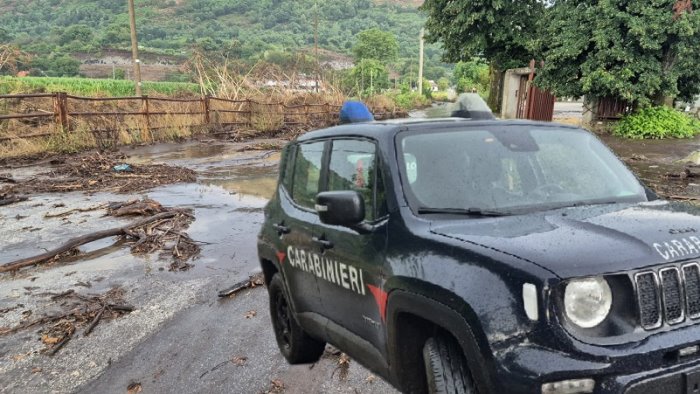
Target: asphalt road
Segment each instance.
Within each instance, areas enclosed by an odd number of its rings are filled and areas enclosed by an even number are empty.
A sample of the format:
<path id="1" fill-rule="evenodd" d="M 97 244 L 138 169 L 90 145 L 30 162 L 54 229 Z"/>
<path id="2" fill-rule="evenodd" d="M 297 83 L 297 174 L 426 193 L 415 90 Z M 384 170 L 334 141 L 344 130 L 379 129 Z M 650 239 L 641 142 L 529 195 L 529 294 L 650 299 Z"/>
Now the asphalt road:
<path id="1" fill-rule="evenodd" d="M 53 206 L 60 202 L 65 210 L 143 197 L 153 198 L 165 205 L 194 209 L 196 220 L 187 231 L 193 239 L 204 242 L 201 255 L 188 272 L 167 272 L 168 263 L 157 256 L 134 257 L 127 248 L 112 245 L 114 239 L 97 242 L 83 248 L 84 256 L 65 263 L 25 270 L 16 275 L 0 275 L 0 330 L 41 315 L 55 313 L 49 295 L 73 290 L 81 294 L 99 294 L 118 286 L 126 291 L 126 300 L 137 310 L 116 319 L 102 321 L 88 337 L 81 330 L 54 356 L 46 355 L 41 339 L 42 328 L 37 326 L 11 335 L 0 336 L 0 393 L 126 393 L 128 387 L 140 387 L 142 393 L 260 393 L 275 392 L 298 393 L 396 393 L 394 389 L 352 360 L 342 365 L 337 351 L 329 347 L 325 356 L 315 365 L 289 366 L 278 351 L 269 317 L 267 290 L 261 287 L 244 291 L 231 298 L 219 299 L 218 291 L 242 280 L 258 270 L 256 237 L 263 220 L 262 209 L 275 185 L 277 153 L 265 151 L 241 151 L 241 144 L 195 144 L 159 145 L 127 151 L 133 162 L 162 162 L 194 168 L 198 174 L 198 183 L 164 186 L 140 195 L 85 194 L 79 193 L 38 195 L 0 211 L 0 263 L 37 254 L 38 250 L 47 249 L 68 238 L 113 226 L 120 221 L 103 217 L 104 212 L 96 211 L 71 215 L 63 219 L 46 220 L 45 215 L 57 211 Z M 34 176 L 40 169 L 7 170 L 17 179 Z"/>
<path id="2" fill-rule="evenodd" d="M 204 294 L 195 301 L 194 305 L 179 314 L 147 339 L 112 365 L 98 378 L 81 387 L 79 393 L 123 393 L 129 385 L 136 382 L 141 384 L 144 392 L 151 393 L 194 392 L 205 393 L 253 393 L 266 392 L 273 389 L 273 381 L 281 382 L 286 393 L 364 392 L 381 393 L 395 392 L 352 360 L 346 378 L 338 365 L 338 357 L 329 352 L 321 361 L 313 365 L 289 366 L 278 352 L 270 325 L 266 289 L 256 288 L 240 294 L 231 299 L 213 300 Z M 251 311 L 256 311 L 255 317 L 245 318 Z M 236 365 L 234 359 L 244 365 Z"/>

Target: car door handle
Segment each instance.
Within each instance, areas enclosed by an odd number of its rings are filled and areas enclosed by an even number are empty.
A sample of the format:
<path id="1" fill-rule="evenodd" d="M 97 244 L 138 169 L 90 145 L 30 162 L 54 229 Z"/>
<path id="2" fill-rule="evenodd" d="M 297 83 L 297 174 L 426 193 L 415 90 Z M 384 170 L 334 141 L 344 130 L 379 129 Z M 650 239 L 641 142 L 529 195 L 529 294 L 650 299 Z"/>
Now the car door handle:
<path id="1" fill-rule="evenodd" d="M 291 232 L 290 228 L 285 226 L 283 222 L 278 224 L 273 224 L 273 229 L 274 227 L 277 231 L 279 235 L 288 234 Z"/>
<path id="2" fill-rule="evenodd" d="M 315 243 L 320 245 L 324 250 L 331 249 L 332 249 L 334 245 L 333 244 L 332 242 L 318 237 L 312 237 L 312 241 Z"/>

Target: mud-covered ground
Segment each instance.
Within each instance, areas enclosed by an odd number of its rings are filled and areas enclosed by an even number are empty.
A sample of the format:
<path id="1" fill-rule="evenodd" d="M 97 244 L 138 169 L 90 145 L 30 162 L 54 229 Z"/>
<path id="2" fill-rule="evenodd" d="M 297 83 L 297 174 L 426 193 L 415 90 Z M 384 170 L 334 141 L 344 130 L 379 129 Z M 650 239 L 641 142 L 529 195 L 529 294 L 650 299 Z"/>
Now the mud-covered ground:
<path id="1" fill-rule="evenodd" d="M 40 254 L 78 236 L 129 224 L 140 218 L 106 216 L 106 208 L 85 210 L 114 203 L 148 198 L 168 207 L 192 210 L 195 220 L 183 231 L 202 248 L 197 259 L 187 261 L 193 266 L 185 271 L 169 271 L 172 259 L 158 251 L 143 255 L 130 252 L 131 240 L 113 236 L 80 247 L 80 254 L 14 273 L 0 274 L 0 392 L 14 393 L 77 392 L 139 392 L 280 392 L 302 393 L 351 392 L 395 392 L 384 382 L 331 348 L 318 364 L 290 367 L 278 352 L 270 324 L 266 290 L 261 287 L 246 290 L 230 298 L 218 298 L 218 291 L 248 278 L 259 270 L 255 248 L 257 233 L 263 219 L 262 209 L 274 190 L 279 156 L 277 148 L 284 141 L 266 140 L 243 144 L 215 142 L 160 145 L 123 150 L 117 161 L 130 164 L 135 170 L 124 175 L 141 175 L 140 170 L 160 163 L 192 178 L 167 180 L 152 188 L 121 189 L 122 180 L 144 182 L 148 177 L 123 177 L 118 184 L 112 183 L 112 161 L 85 177 L 63 171 L 74 157 L 40 161 L 36 166 L 26 162 L 6 163 L 0 173 L 17 183 L 28 200 L 0 207 L 0 264 Z M 84 191 L 63 192 L 44 187 L 61 184 L 61 177 L 88 186 Z M 76 181 L 104 177 L 106 193 L 92 183 Z M 75 330 L 70 338 L 54 355 L 50 354 L 69 330 Z M 102 309 L 106 310 L 87 337 L 85 333 Z M 19 326 L 40 321 L 35 325 L 3 335 Z M 130 311 L 120 310 L 119 306 L 133 307 Z"/>
<path id="2" fill-rule="evenodd" d="M 149 198 L 168 208 L 190 210 L 195 220 L 177 231 L 188 237 L 201 248 L 186 270 L 170 270 L 173 258 L 172 230 L 166 225 L 150 229 L 172 240 L 156 243 L 171 253 L 164 256 L 161 250 L 131 253 L 138 237 L 120 236 L 108 237 L 86 245 L 47 264 L 13 273 L 0 273 L 0 392 L 16 393 L 73 392 L 172 392 L 277 392 L 306 393 L 349 392 L 395 393 L 388 384 L 331 348 L 318 364 L 291 367 L 284 361 L 276 347 L 270 323 L 265 288 L 255 287 L 228 298 L 219 298 L 216 293 L 257 273 L 256 237 L 263 220 L 262 209 L 275 190 L 280 140 L 264 140 L 246 143 L 198 142 L 122 149 L 119 154 L 102 157 L 89 154 L 30 162 L 5 162 L 0 169 L 0 186 L 28 200 L 0 207 L 0 264 L 41 254 L 77 236 L 127 225 L 140 218 L 108 215 L 108 205 Z M 693 201 L 700 198 L 700 181 L 696 177 L 700 140 L 630 141 L 605 136 L 601 137 L 653 188 L 665 196 Z M 132 171 L 114 171 L 114 165 L 129 164 Z M 158 167 L 167 177 L 151 174 Z M 76 187 L 61 190 L 62 184 Z"/>

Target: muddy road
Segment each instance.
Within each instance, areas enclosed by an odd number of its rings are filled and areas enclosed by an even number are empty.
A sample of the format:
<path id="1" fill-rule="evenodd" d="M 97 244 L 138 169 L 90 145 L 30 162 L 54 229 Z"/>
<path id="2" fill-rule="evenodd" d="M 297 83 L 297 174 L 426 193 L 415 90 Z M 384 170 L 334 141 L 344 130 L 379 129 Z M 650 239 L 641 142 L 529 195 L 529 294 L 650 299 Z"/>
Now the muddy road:
<path id="1" fill-rule="evenodd" d="M 0 274 L 0 333 L 41 316 L 59 314 L 74 307 L 84 317 L 69 341 L 53 357 L 47 352 L 57 345 L 59 334 L 51 334 L 59 323 L 37 325 L 0 337 L 0 393 L 91 392 L 119 393 L 130 392 L 228 392 L 247 393 L 274 392 L 309 393 L 346 392 L 395 392 L 392 388 L 353 361 L 347 362 L 330 346 L 322 360 L 313 365 L 290 367 L 279 354 L 271 328 L 266 290 L 262 287 L 251 288 L 228 298 L 218 298 L 218 291 L 248 278 L 259 270 L 255 248 L 257 233 L 263 219 L 262 209 L 275 188 L 279 152 L 271 148 L 284 141 L 257 141 L 253 151 L 249 144 L 211 143 L 168 144 L 124 150 L 131 165 L 160 163 L 192 169 L 196 174 L 196 182 L 165 185 L 133 194 L 116 194 L 96 191 L 29 195 L 29 200 L 0 208 L 0 264 L 31 256 L 56 246 L 69 238 L 128 223 L 135 219 L 109 217 L 100 209 L 47 218 L 70 210 L 148 197 L 166 206 L 192 210 L 196 219 L 185 232 L 200 244 L 201 252 L 186 272 L 170 272 L 168 259 L 159 258 L 158 252 L 137 257 L 113 236 L 81 247 L 81 255 L 64 257 L 58 262 L 26 269 L 14 274 Z M 112 289 L 121 289 L 123 301 L 133 307 L 133 312 L 104 317 L 88 336 L 82 334 L 96 315 L 75 296 L 60 297 L 70 290 L 79 297 L 100 296 Z M 38 167 L 3 168 L 0 172 L 16 180 L 31 179 L 51 166 L 45 163 Z"/>

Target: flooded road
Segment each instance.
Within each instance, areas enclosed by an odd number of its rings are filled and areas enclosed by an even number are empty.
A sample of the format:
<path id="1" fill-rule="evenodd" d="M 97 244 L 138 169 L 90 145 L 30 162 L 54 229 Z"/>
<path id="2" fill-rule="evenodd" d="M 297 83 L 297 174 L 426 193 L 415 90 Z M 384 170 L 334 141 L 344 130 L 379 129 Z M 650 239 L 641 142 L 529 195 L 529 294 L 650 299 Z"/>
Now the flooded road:
<path id="1" fill-rule="evenodd" d="M 167 206 L 193 209 L 196 219 L 186 231 L 191 238 L 201 243 L 201 253 L 187 272 L 168 272 L 168 263 L 156 255 L 136 256 L 112 237 L 80 247 L 82 255 L 54 264 L 26 269 L 15 275 L 0 275 L 0 329 L 13 327 L 30 316 L 51 311 L 50 295 L 72 290 L 81 294 L 100 294 L 116 286 L 126 290 L 126 300 L 137 309 L 114 320 L 100 322 L 90 336 L 76 335 L 53 357 L 44 354 L 38 327 L 0 337 L 0 392 L 43 393 L 47 392 L 124 393 L 130 385 L 137 384 L 147 393 L 192 392 L 268 392 L 273 386 L 273 380 L 284 385 L 286 393 L 355 392 L 395 392 L 392 388 L 352 361 L 346 379 L 339 379 L 337 356 L 329 354 L 313 366 L 289 366 L 278 351 L 270 323 L 267 294 L 263 287 L 247 290 L 232 298 L 218 299 L 217 293 L 259 271 L 256 247 L 257 234 L 263 220 L 263 208 L 275 189 L 279 155 L 278 151 L 248 150 L 246 144 L 212 142 L 206 143 L 167 144 L 123 149 L 132 164 L 162 163 L 189 168 L 197 172 L 197 182 L 162 186 L 137 195 L 65 193 L 31 195 L 31 200 L 0 208 L 0 264 L 32 256 L 59 245 L 69 238 L 129 223 L 129 219 L 105 217 L 104 210 L 76 213 L 60 218 L 44 218 L 48 214 L 147 197 Z M 29 179 L 47 168 L 2 169 L 16 179 Z M 236 357 L 246 359 L 244 366 L 228 362 Z M 280 144 L 284 141 L 265 140 L 259 142 Z"/>

